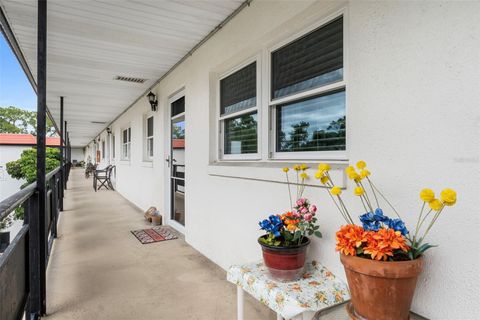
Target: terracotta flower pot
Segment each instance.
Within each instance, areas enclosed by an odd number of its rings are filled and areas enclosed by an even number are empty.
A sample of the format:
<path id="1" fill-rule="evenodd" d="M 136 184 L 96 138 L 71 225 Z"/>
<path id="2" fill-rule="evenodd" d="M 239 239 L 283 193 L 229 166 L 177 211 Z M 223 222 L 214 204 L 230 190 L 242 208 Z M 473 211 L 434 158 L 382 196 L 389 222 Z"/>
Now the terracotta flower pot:
<path id="1" fill-rule="evenodd" d="M 393 262 L 383 261 L 378 261 L 352 256 L 348 256 L 341 254 L 340 259 L 344 266 L 351 295 L 351 301 L 347 308 L 352 319 L 378 320 L 405 320 L 409 319 L 411 305 L 418 277 L 422 270 L 423 264 L 423 258 L 413 260 Z"/>
<path id="2" fill-rule="evenodd" d="M 279 281 L 294 281 L 300 279 L 303 275 L 307 248 L 310 243 L 309 239 L 305 237 L 300 245 L 288 247 L 282 247 L 270 246 L 263 243 L 259 240 L 264 236 L 261 236 L 258 241 L 262 248 L 264 262 L 272 278 Z"/>

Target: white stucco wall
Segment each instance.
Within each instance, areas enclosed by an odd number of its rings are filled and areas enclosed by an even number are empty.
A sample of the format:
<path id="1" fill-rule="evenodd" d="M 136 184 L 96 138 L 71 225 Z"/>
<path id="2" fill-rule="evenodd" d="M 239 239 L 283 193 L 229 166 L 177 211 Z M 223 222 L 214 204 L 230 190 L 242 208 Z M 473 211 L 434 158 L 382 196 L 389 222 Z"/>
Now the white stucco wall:
<path id="1" fill-rule="evenodd" d="M 85 156 L 83 148 L 72 148 L 71 150 L 71 154 L 72 160 L 77 160 L 77 162 L 84 161 Z"/>
<path id="2" fill-rule="evenodd" d="M 12 195 L 20 190 L 20 186 L 26 181 L 24 180 L 18 180 L 13 178 L 7 173 L 6 168 L 6 163 L 19 159 L 21 155 L 22 151 L 31 147 L 20 146 L 0 145 L 0 201 Z"/>
<path id="3" fill-rule="evenodd" d="M 159 110 L 155 115 L 155 149 L 153 162 L 143 162 L 143 117 L 150 107 L 144 98 L 111 125 L 116 138 L 116 156 L 111 162 L 117 164 L 117 191 L 144 210 L 152 204 L 166 211 L 166 145 L 168 128 L 167 109 L 169 96 L 184 87 L 186 96 L 186 241 L 225 269 L 232 264 L 260 259 L 260 249 L 255 239 L 261 234 L 257 227 L 258 220 L 271 213 L 281 212 L 289 208 L 286 185 L 245 179 L 249 178 L 275 180 L 283 163 L 268 164 L 212 166 L 215 152 L 215 80 L 217 75 L 255 55 L 261 54 L 263 66 L 267 59 L 266 49 L 322 19 L 338 9 L 346 8 L 346 24 L 347 138 L 348 158 L 353 162 L 363 158 L 367 162 L 375 180 L 403 214 L 408 225 L 412 228 L 419 208 L 418 191 L 427 186 L 438 191 L 448 186 L 458 191 L 458 204 L 444 213 L 430 236 L 430 242 L 440 246 L 427 252 L 424 271 L 419 282 L 413 306 L 415 312 L 433 319 L 478 319 L 477 300 L 479 296 L 478 244 L 479 210 L 474 203 L 480 196 L 479 180 L 480 84 L 479 2 L 363 2 L 255 1 L 244 10 L 165 79 L 153 90 L 159 97 Z M 323 239 L 313 241 L 309 254 L 343 278 L 344 272 L 334 248 L 334 233 L 343 222 L 323 189 L 308 190 L 309 199 L 318 204 Z M 121 129 L 132 126 L 132 156 L 130 161 L 120 161 L 121 143 Z M 362 214 L 361 205 L 351 195 L 347 201 L 357 214 Z M 268 108 L 263 98 L 262 113 Z M 345 193 L 353 192 L 350 183 Z M 218 175 L 235 176 L 240 178 L 219 177 Z"/>

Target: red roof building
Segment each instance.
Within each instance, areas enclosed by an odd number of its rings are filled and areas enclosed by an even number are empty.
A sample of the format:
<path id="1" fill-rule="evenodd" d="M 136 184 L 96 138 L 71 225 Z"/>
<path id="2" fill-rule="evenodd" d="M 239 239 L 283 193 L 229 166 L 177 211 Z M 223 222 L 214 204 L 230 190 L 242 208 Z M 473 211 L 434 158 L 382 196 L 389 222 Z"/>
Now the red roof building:
<path id="1" fill-rule="evenodd" d="M 17 145 L 36 146 L 36 136 L 29 134 L 18 134 L 4 133 L 0 133 L 0 145 Z M 60 137 L 46 137 L 46 146 L 60 146 Z"/>

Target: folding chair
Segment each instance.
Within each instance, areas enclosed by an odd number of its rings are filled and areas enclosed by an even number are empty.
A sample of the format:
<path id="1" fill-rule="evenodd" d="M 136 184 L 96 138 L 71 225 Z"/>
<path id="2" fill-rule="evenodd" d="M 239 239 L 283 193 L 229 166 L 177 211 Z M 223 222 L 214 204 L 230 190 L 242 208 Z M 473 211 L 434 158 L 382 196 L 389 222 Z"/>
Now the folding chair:
<path id="1" fill-rule="evenodd" d="M 95 170 L 94 173 L 93 181 L 93 185 L 95 192 L 103 187 L 107 188 L 105 189 L 110 189 L 109 186 L 109 171 L 111 174 L 111 164 L 104 169 L 102 170 Z M 97 188 L 97 182 L 100 182 L 100 184 Z"/>

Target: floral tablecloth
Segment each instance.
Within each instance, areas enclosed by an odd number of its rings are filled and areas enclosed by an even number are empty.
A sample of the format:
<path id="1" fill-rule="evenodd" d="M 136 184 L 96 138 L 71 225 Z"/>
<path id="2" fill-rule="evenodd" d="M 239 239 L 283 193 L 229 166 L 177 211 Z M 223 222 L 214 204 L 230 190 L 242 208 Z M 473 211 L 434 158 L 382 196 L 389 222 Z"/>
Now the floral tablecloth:
<path id="1" fill-rule="evenodd" d="M 266 268 L 263 263 L 256 263 L 239 266 L 232 266 L 228 271 L 227 276 L 227 280 L 241 287 L 258 300 L 288 320 L 304 312 L 309 311 L 316 312 L 331 306 L 344 302 L 350 298 L 347 286 L 343 281 L 339 279 L 326 268 L 317 262 L 313 261 L 305 265 L 306 272 L 301 280 L 293 282 L 281 282 L 271 279 Z"/>

